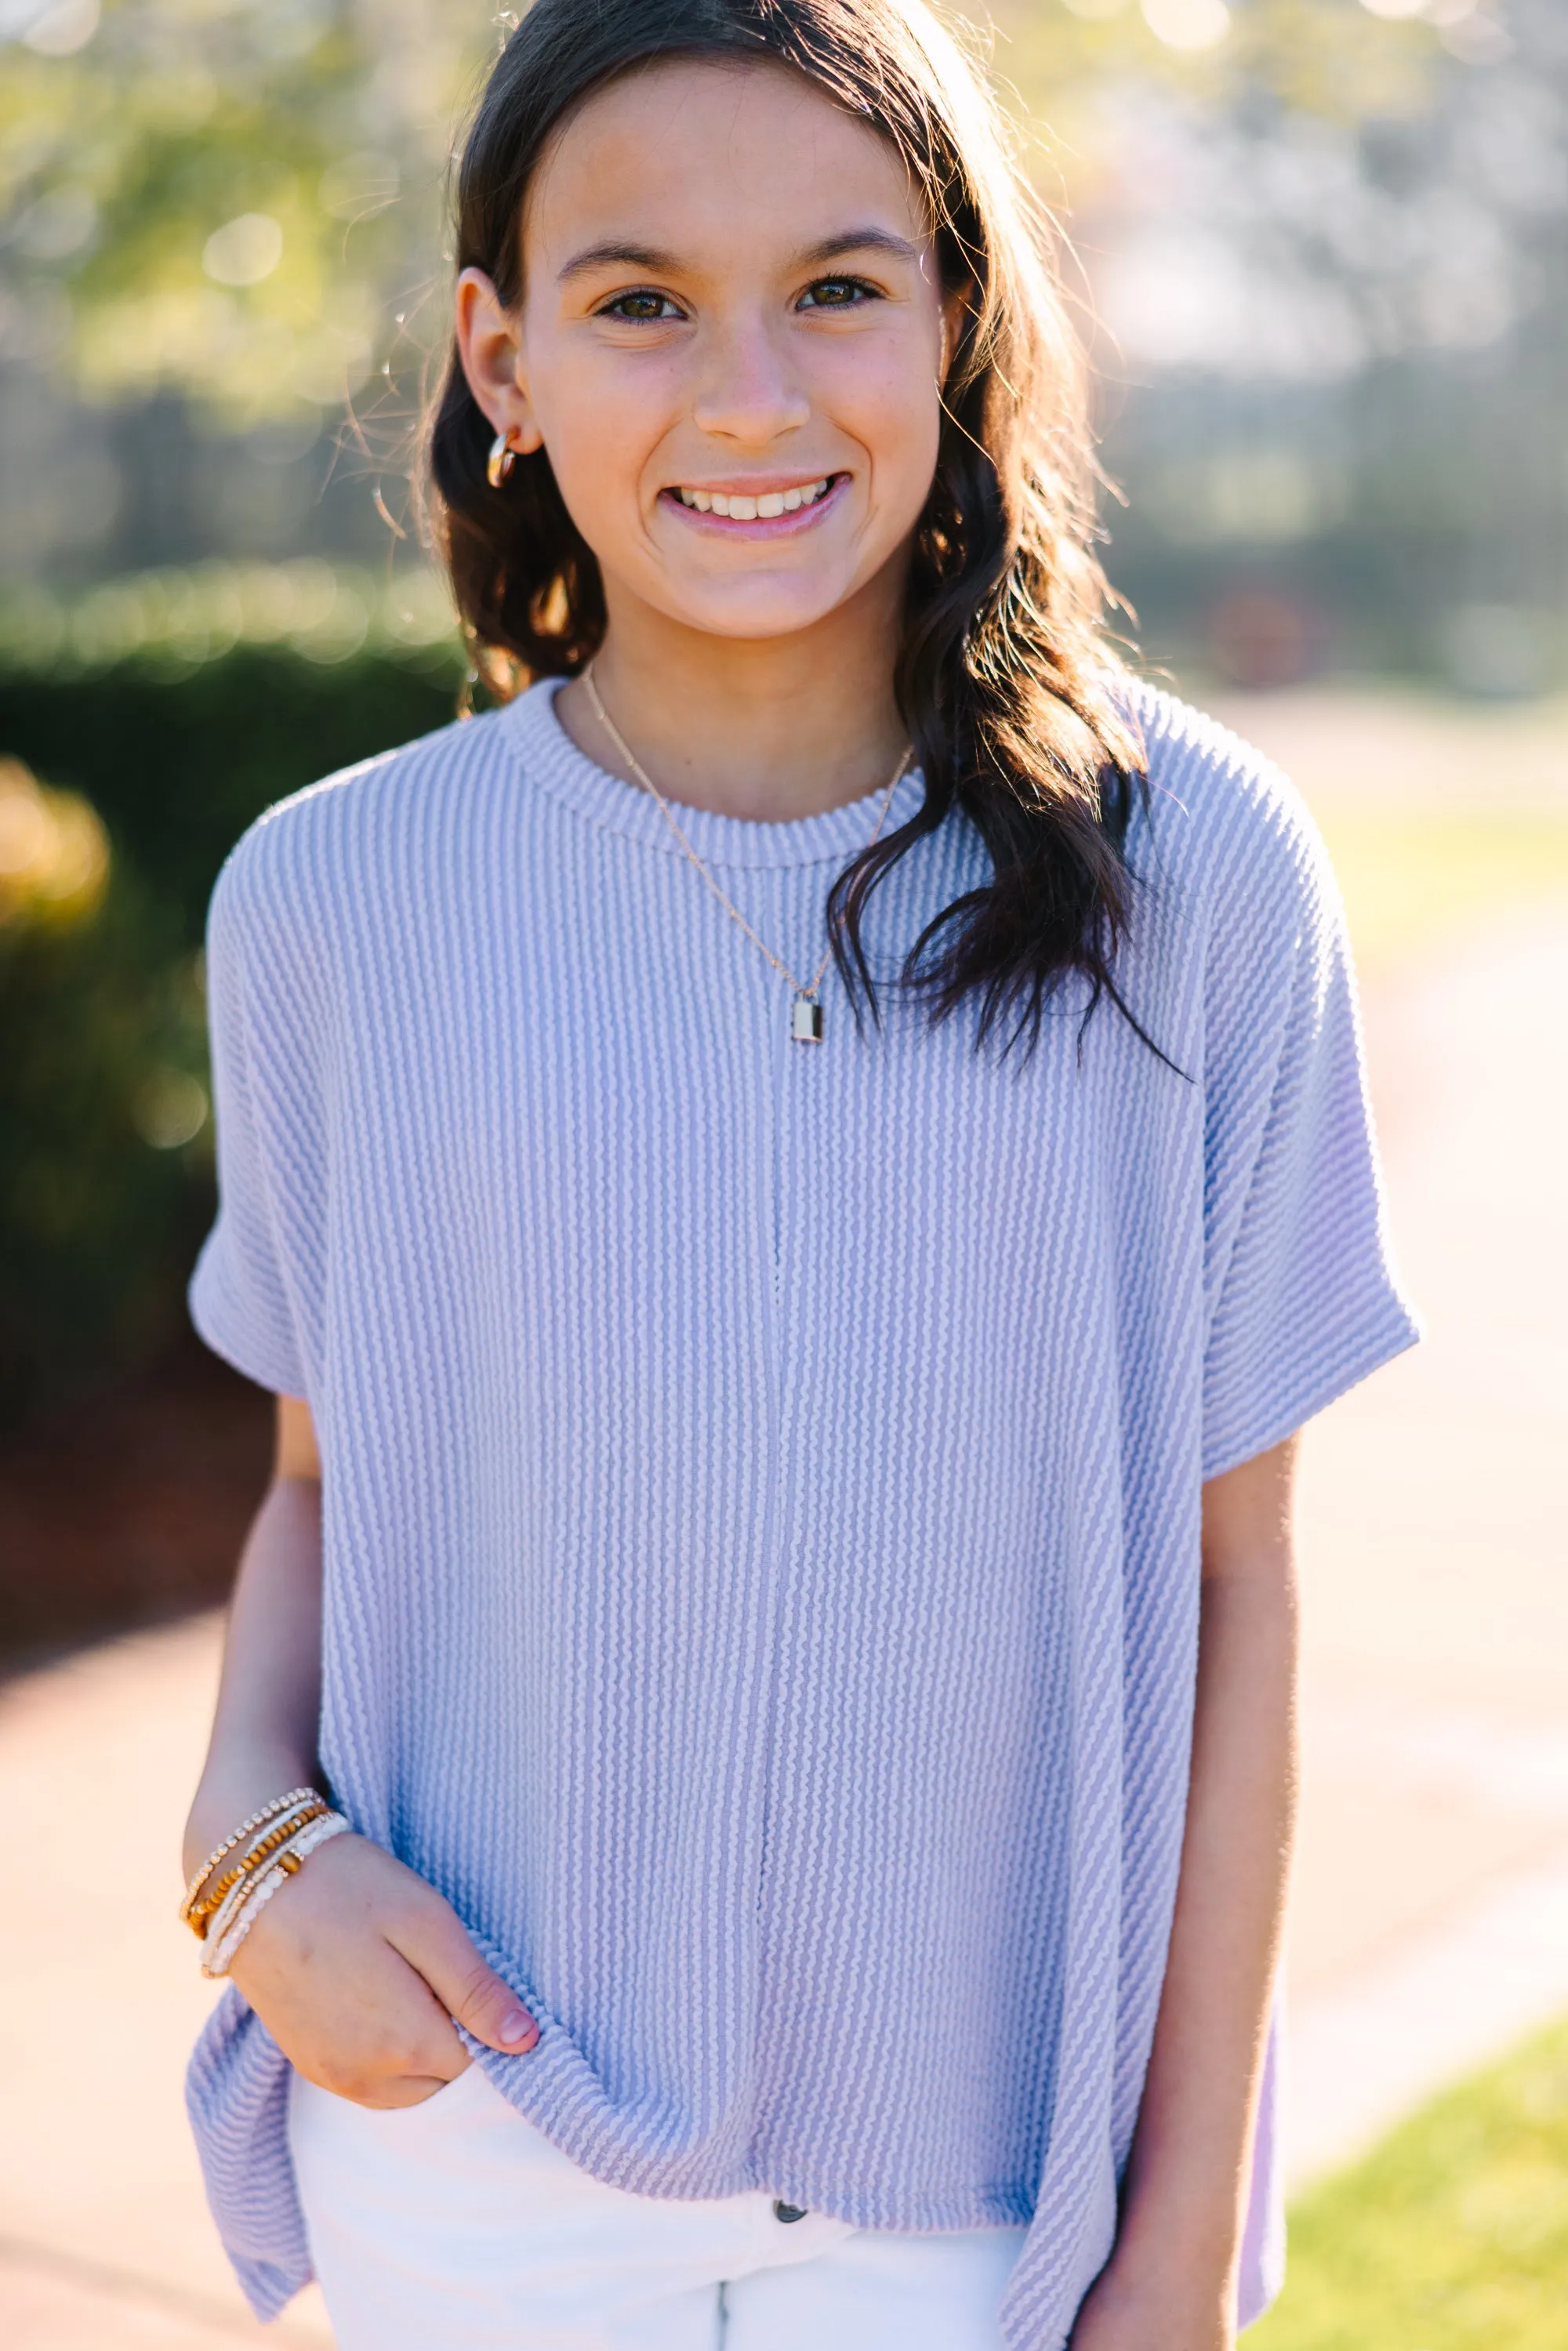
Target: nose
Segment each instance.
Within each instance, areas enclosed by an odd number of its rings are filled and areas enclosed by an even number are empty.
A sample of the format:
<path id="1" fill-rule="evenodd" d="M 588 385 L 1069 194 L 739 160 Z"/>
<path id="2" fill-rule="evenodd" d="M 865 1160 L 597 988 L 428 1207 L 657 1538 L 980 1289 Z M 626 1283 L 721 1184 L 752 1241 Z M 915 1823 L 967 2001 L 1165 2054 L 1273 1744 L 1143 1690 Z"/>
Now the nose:
<path id="1" fill-rule="evenodd" d="M 760 318 L 733 319 L 715 328 L 708 340 L 705 365 L 693 411 L 694 421 L 704 433 L 751 448 L 763 448 L 783 434 L 804 426 L 810 414 L 810 402 L 789 364 L 789 357 Z"/>

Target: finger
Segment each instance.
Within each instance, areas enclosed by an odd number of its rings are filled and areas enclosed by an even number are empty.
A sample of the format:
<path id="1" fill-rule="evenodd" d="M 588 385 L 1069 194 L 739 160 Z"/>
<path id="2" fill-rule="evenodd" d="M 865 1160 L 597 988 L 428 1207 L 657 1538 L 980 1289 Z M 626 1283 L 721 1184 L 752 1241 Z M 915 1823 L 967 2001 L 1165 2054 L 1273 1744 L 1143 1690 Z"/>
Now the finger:
<path id="1" fill-rule="evenodd" d="M 418 1969 L 379 1932 L 340 1938 L 329 1968 L 311 1962 L 251 1967 L 238 1986 L 299 2073 L 338 2095 L 371 2107 L 416 2103 L 464 2071 L 470 2060 L 450 2014 Z"/>
<path id="2" fill-rule="evenodd" d="M 520 2054 L 538 2042 L 538 2026 L 508 1985 L 486 1965 L 454 1913 L 444 1904 L 423 1906 L 388 1935 L 389 1938 L 422 1976 L 453 2018 L 480 2042 L 504 2054 Z"/>

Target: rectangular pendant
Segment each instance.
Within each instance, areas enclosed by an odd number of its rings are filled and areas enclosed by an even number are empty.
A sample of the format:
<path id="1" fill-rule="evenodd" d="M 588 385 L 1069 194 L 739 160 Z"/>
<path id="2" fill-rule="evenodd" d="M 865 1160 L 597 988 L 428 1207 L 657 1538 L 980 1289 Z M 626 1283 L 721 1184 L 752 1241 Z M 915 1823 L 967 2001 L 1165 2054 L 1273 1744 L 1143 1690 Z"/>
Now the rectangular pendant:
<path id="1" fill-rule="evenodd" d="M 821 1042 L 823 1033 L 823 1017 L 821 1005 L 802 994 L 798 994 L 793 1002 L 791 1016 L 791 1039 L 796 1041 Z"/>

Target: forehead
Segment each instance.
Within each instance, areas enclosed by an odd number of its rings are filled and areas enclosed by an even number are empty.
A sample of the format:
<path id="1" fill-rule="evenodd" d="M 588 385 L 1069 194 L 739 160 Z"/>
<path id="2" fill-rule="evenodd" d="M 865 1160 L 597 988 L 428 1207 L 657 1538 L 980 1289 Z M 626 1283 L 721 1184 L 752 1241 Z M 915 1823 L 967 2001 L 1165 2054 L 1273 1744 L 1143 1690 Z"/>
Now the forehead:
<path id="1" fill-rule="evenodd" d="M 582 101 L 556 131 L 532 180 L 524 210 L 523 240 L 528 273 L 554 272 L 581 246 L 619 236 L 701 263 L 809 247 L 850 225 L 878 226 L 923 242 L 928 235 L 919 193 L 905 161 L 886 136 L 838 106 L 805 77 L 777 62 L 674 58 L 632 70 Z"/>

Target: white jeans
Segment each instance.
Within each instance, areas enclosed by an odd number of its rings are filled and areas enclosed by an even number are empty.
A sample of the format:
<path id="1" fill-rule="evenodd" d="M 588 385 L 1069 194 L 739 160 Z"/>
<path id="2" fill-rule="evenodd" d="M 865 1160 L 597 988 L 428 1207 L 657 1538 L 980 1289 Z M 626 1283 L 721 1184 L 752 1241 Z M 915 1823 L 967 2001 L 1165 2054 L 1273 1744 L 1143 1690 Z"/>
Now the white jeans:
<path id="1" fill-rule="evenodd" d="M 922 2235 L 865 2231 L 819 2213 L 782 2221 L 763 2191 L 700 2202 L 641 2197 L 595 2180 L 516 2112 L 476 2064 L 422 2105 L 392 2111 L 365 2110 L 294 2077 L 290 2113 L 291 2147 L 314 2263 L 341 2351 L 1000 2351 L 996 2313 L 1025 2231 L 1017 2226 Z"/>

